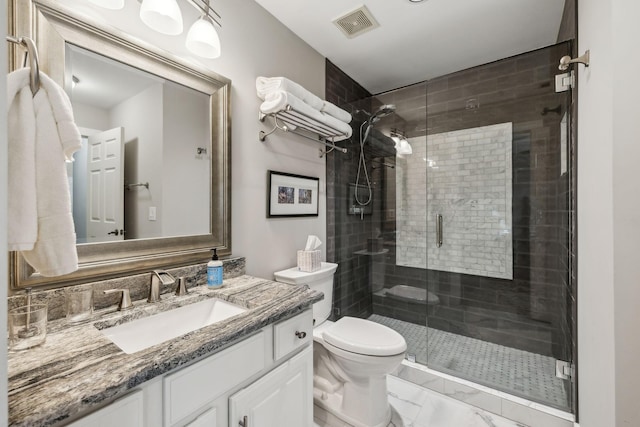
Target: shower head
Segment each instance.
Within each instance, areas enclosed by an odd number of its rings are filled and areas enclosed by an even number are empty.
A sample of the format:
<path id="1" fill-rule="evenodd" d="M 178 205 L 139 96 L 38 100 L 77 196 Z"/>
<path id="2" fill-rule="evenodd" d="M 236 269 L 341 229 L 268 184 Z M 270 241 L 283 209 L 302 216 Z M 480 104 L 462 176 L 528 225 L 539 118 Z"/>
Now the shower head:
<path id="1" fill-rule="evenodd" d="M 362 131 L 362 126 L 367 126 L 362 139 L 362 142 L 366 141 L 372 126 L 376 123 L 382 118 L 387 116 L 395 112 L 396 108 L 395 104 L 384 104 L 377 109 L 373 114 L 369 116 L 368 120 L 364 122 L 361 127 L 361 133 Z M 365 110 L 356 110 L 367 114 L 368 114 Z"/>
<path id="2" fill-rule="evenodd" d="M 384 104 L 378 108 L 374 114 L 370 117 L 369 121 L 372 125 L 378 121 L 382 118 L 387 116 L 395 112 L 396 108 L 397 107 L 393 104 Z"/>

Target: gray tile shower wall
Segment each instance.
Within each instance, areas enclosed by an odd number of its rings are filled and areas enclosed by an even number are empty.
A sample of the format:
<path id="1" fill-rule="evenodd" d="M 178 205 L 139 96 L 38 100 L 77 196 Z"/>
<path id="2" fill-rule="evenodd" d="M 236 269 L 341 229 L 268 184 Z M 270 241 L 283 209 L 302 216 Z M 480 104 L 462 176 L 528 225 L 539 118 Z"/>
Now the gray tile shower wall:
<path id="1" fill-rule="evenodd" d="M 570 357 L 572 291 L 569 285 L 570 260 L 568 254 L 570 227 L 567 219 L 572 206 L 568 196 L 570 168 L 568 173 L 561 173 L 560 122 L 565 111 L 562 94 L 554 94 L 553 83 L 558 58 L 570 52 L 569 42 L 433 79 L 426 84 L 426 109 L 403 125 L 410 137 L 432 134 L 505 122 L 513 122 L 513 242 L 514 280 L 507 280 L 397 266 L 395 255 L 395 238 L 385 238 L 386 254 L 374 257 L 352 255 L 366 248 L 367 242 L 380 228 L 386 237 L 395 233 L 395 183 L 392 171 L 369 168 L 374 182 L 374 209 L 370 215 L 348 215 L 348 183 L 354 183 L 358 159 L 355 139 L 359 133 L 355 128 L 348 155 L 330 153 L 327 157 L 328 259 L 340 263 L 334 295 L 334 305 L 344 314 L 364 316 L 371 311 L 424 325 L 427 314 L 426 305 L 414 304 L 382 297 L 376 292 L 371 299 L 373 281 L 386 287 L 402 284 L 428 289 L 440 298 L 439 308 L 429 311 L 429 327 L 482 339 L 499 344 L 559 358 Z M 327 99 L 339 105 L 371 111 L 372 103 L 412 104 L 425 99 L 423 83 L 373 97 L 331 63 L 327 62 Z M 467 108 L 470 100 L 480 108 Z M 384 161 L 395 162 L 393 157 Z"/>
<path id="2" fill-rule="evenodd" d="M 335 277 L 333 307 L 339 309 L 340 316 L 347 315 L 367 318 L 372 312 L 371 294 L 368 282 L 368 262 L 363 256 L 355 255 L 357 251 L 365 249 L 367 240 L 371 235 L 373 219 L 371 214 L 355 215 L 349 213 L 348 197 L 350 185 L 355 182 L 358 164 L 358 142 L 359 132 L 354 128 L 353 137 L 344 143 L 348 150 L 346 154 L 335 152 L 327 153 L 327 260 L 339 264 Z M 364 118 L 356 110 L 371 111 L 371 94 L 327 59 L 326 64 L 326 100 L 349 110 L 354 116 L 354 122 Z"/>

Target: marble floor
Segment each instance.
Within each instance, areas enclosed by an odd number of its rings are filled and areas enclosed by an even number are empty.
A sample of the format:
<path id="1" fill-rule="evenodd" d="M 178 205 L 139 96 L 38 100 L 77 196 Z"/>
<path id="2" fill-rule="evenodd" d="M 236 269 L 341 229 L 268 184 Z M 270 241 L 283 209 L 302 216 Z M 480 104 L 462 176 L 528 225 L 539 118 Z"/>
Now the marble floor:
<path id="1" fill-rule="evenodd" d="M 490 413 L 435 392 L 421 387 L 393 376 L 388 376 L 387 381 L 389 401 L 392 406 L 392 418 L 388 427 L 525 427 L 524 425 Z M 317 407 L 314 407 L 314 421 L 316 427 L 351 427 Z"/>
<path id="2" fill-rule="evenodd" d="M 407 353 L 415 356 L 417 362 L 438 370 L 518 396 L 561 409 L 568 409 L 568 398 L 563 381 L 555 377 L 555 359 L 549 357 L 443 331 L 375 314 L 368 319 L 387 326 L 399 332 L 407 342 Z"/>

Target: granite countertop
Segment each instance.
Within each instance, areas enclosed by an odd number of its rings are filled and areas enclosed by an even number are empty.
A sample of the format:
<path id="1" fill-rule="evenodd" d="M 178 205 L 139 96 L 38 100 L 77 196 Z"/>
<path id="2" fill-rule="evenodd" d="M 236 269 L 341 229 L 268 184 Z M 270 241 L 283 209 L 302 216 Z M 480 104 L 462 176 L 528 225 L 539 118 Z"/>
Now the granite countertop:
<path id="1" fill-rule="evenodd" d="M 185 365 L 206 355 L 214 353 L 271 323 L 298 313 L 323 298 L 321 293 L 300 287 L 245 275 L 225 280 L 225 287 L 212 291 L 203 286 L 191 288 L 187 296 L 162 295 L 162 302 L 150 304 L 145 301 L 134 301 L 134 310 L 115 312 L 115 307 L 96 312 L 92 321 L 73 326 L 67 324 L 64 319 L 49 322 L 47 339 L 43 345 L 21 352 L 9 352 L 8 357 L 8 372 L 9 426 L 50 426 L 83 412 L 88 412 L 125 391 L 153 378 Z M 126 355 L 97 329 L 110 326 L 206 299 L 216 297 L 249 308 L 244 313 L 135 353 Z"/>

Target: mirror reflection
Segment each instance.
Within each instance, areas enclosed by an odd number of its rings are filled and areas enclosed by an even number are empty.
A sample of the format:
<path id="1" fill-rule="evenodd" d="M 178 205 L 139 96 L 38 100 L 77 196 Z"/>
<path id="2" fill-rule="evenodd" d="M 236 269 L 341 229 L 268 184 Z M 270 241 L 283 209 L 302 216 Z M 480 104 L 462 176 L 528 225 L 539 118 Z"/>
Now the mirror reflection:
<path id="1" fill-rule="evenodd" d="M 75 161 L 68 166 L 73 212 L 78 244 L 123 240 L 210 234 L 211 133 L 209 95 L 195 90 L 71 44 L 65 43 L 65 88 L 72 102 L 75 120 L 83 136 L 83 147 L 75 156 Z M 184 219 L 188 207 L 188 221 Z"/>

